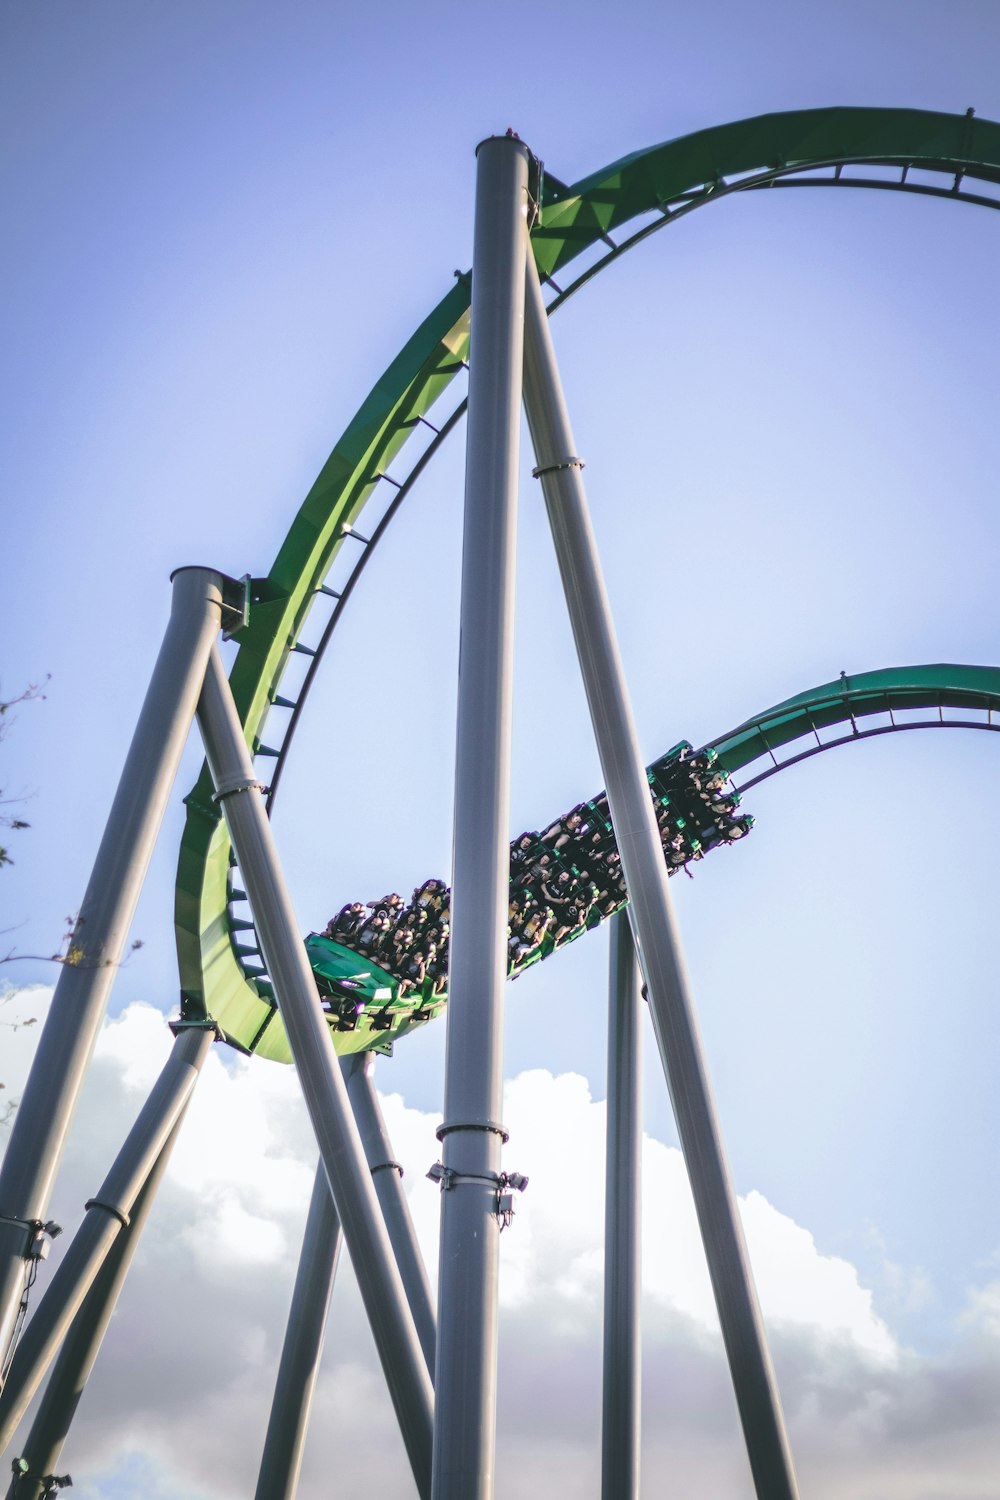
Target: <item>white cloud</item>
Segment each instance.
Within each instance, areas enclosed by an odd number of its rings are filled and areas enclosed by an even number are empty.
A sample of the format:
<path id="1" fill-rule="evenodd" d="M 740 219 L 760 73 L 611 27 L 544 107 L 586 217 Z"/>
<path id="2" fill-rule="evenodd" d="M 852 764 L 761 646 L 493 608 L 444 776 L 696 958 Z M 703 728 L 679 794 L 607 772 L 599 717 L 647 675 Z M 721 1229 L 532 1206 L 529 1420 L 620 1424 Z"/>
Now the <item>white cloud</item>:
<path id="1" fill-rule="evenodd" d="M 315 1148 L 293 1070 L 250 1061 L 215 1048 L 208 1060 L 156 1209 L 63 1459 L 83 1500 L 152 1495 L 188 1500 L 252 1492 L 315 1161 Z M 1000 1394 L 1000 1293 L 995 1282 L 973 1290 L 954 1351 L 933 1361 L 900 1349 L 852 1264 L 823 1252 L 810 1233 L 755 1191 L 741 1205 L 805 1491 L 818 1500 L 849 1494 L 856 1500 L 987 1500 L 998 1461 L 992 1414 Z M 512 1228 L 502 1239 L 498 1500 L 528 1500 L 556 1482 L 565 1500 L 592 1494 L 599 1457 L 604 1102 L 593 1100 L 583 1077 L 532 1070 L 507 1085 L 504 1120 L 512 1135 L 505 1162 L 530 1176 Z M 646 1482 L 721 1500 L 747 1500 L 750 1489 L 683 1163 L 677 1151 L 648 1137 L 644 1144 L 644 1382 Z M 301 1494 L 326 1494 L 332 1474 L 342 1496 L 411 1497 L 412 1484 L 346 1257 L 336 1289 Z M 99 1182 L 171 1044 L 161 1015 L 135 1005 L 104 1028 L 56 1196 L 68 1231 Z M 388 1093 L 382 1105 L 431 1270 L 437 1258 L 438 1190 L 424 1175 L 439 1153 L 434 1118 Z M 12 1032 L 4 1051 L 5 1080 L 13 1096 L 24 1080 L 30 1030 Z M 1 1012 L 5 1020 L 39 1012 L 48 991 L 17 993 Z"/>

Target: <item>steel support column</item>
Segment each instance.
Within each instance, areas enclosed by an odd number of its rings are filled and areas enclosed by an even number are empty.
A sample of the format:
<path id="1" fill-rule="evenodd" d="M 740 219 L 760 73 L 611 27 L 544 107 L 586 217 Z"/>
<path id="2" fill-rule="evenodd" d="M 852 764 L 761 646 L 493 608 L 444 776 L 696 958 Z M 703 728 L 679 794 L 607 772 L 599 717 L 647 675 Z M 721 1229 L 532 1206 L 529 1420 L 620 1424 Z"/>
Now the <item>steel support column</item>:
<path id="1" fill-rule="evenodd" d="M 0 1171 L 0 1367 L 11 1337 L 23 1284 L 26 1250 L 35 1224 L 44 1219 L 52 1182 L 125 944 L 160 823 L 194 713 L 209 650 L 221 627 L 223 578 L 220 574 L 201 568 L 185 568 L 174 575 L 171 616 L 144 701 L 72 938 L 73 962 L 63 964 Z"/>
<path id="2" fill-rule="evenodd" d="M 255 778 L 242 727 L 217 649 L 210 656 L 197 714 L 218 798 L 223 808 L 270 979 L 273 984 L 302 1089 L 419 1492 L 425 1498 L 430 1492 L 433 1396 L 430 1380 L 385 1228 L 327 1022 L 284 881 L 259 782 Z"/>
<path id="3" fill-rule="evenodd" d="M 317 1169 L 294 1288 L 254 1500 L 292 1500 L 296 1493 L 308 1423 L 324 1340 L 327 1318 L 343 1237 L 324 1166 L 320 1160 Z"/>
<path id="4" fill-rule="evenodd" d="M 641 1375 L 640 1360 L 641 1218 L 641 1035 L 642 1013 L 635 948 L 626 912 L 619 912 L 611 919 L 608 1036 L 603 1372 L 602 1500 L 639 1500 Z"/>
<path id="5" fill-rule="evenodd" d="M 517 484 L 523 344 L 524 275 L 529 155 L 524 145 L 511 136 L 486 140 L 478 147 L 463 545 L 445 1106 L 441 1132 L 447 1189 L 441 1195 L 433 1500 L 488 1500 L 493 1495 L 497 1345 L 498 1224 L 495 1213 L 502 1140 L 502 1012 L 507 963 L 506 941 L 509 876 L 509 783 Z"/>
<path id="6" fill-rule="evenodd" d="M 429 1373 L 433 1381 L 436 1334 L 435 1317 L 426 1270 L 401 1182 L 403 1169 L 394 1157 L 374 1083 L 375 1058 L 370 1051 L 345 1059 L 343 1066 L 350 1100 L 393 1250 Z"/>
<path id="7" fill-rule="evenodd" d="M 115 1239 L 62 1344 L 20 1455 L 27 1470 L 14 1476 L 6 1500 L 40 1500 L 46 1489 L 46 1481 L 58 1467 L 62 1449 L 108 1328 L 147 1219 L 188 1108 L 186 1103 L 137 1197 L 129 1216 L 129 1224 Z"/>
<path id="8" fill-rule="evenodd" d="M 718 1123 L 673 912 L 666 869 L 589 516 L 578 458 L 562 393 L 539 281 L 531 255 L 527 256 L 524 395 L 529 425 L 580 663 L 630 901 L 630 914 L 649 996 L 651 1013 L 691 1184 L 755 1486 L 760 1500 L 795 1500 L 797 1489 L 779 1398 Z"/>
<path id="9" fill-rule="evenodd" d="M 187 1027 L 178 1034 L 169 1057 L 97 1195 L 87 1203 L 85 1217 L 54 1274 L 49 1287 L 28 1322 L 14 1356 L 0 1402 L 0 1452 L 6 1447 L 117 1238 L 128 1225 L 133 1205 L 163 1149 L 189 1097 L 215 1034 L 213 1029 Z"/>

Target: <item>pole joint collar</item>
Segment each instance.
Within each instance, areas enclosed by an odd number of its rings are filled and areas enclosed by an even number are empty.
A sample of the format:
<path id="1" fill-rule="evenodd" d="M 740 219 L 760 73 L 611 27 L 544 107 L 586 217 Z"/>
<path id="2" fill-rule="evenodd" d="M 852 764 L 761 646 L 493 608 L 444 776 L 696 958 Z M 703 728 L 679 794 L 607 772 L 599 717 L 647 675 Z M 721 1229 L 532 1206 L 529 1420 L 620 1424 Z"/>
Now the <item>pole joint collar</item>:
<path id="1" fill-rule="evenodd" d="M 439 1127 L 436 1132 L 436 1137 L 439 1141 L 443 1141 L 447 1135 L 460 1131 L 470 1130 L 491 1133 L 500 1136 L 502 1143 L 506 1144 L 509 1140 L 509 1134 L 501 1123 L 488 1121 L 456 1122 L 446 1122 Z"/>
<path id="2" fill-rule="evenodd" d="M 373 1176 L 377 1172 L 385 1170 L 394 1170 L 398 1172 L 401 1179 L 404 1174 L 404 1170 L 402 1166 L 399 1162 L 390 1159 L 370 1166 L 370 1171 Z"/>
<path id="3" fill-rule="evenodd" d="M 257 791 L 263 793 L 267 790 L 263 783 L 253 778 L 241 777 L 237 777 L 224 781 L 212 794 L 212 802 L 218 804 L 231 796 L 246 792 Z"/>
<path id="4" fill-rule="evenodd" d="M 213 1032 L 216 1041 L 225 1041 L 225 1034 L 212 1017 L 187 1019 L 182 1016 L 182 1018 L 168 1022 L 168 1028 L 175 1037 L 187 1030 L 203 1030 Z"/>
<path id="5" fill-rule="evenodd" d="M 98 1199 L 89 1199 L 84 1206 L 86 1212 L 93 1208 L 98 1208 L 117 1219 L 122 1228 L 128 1229 L 131 1221 L 128 1214 L 120 1210 L 117 1206 Z"/>
<path id="6" fill-rule="evenodd" d="M 585 461 L 576 456 L 570 456 L 562 460 L 535 467 L 532 471 L 532 476 L 538 480 L 547 474 L 562 471 L 572 468 L 584 469 Z"/>

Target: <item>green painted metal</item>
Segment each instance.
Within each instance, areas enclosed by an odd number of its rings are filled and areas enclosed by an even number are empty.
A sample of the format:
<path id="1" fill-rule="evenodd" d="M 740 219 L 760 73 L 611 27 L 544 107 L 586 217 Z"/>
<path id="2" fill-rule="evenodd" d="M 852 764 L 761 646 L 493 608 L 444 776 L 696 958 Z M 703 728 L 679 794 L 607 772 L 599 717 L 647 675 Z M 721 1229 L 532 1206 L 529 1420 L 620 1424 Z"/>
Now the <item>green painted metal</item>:
<path id="1" fill-rule="evenodd" d="M 888 720 L 887 730 L 913 727 L 905 722 L 893 724 L 893 716 L 915 710 L 931 710 L 939 715 L 937 722 L 944 723 L 943 710 L 968 710 L 987 714 L 987 722 L 975 726 L 1000 728 L 1000 718 L 994 725 L 988 722 L 1000 704 L 1000 667 L 937 664 L 904 668 L 886 669 L 839 679 L 783 701 L 711 743 L 722 765 L 730 775 L 763 759 L 776 769 L 774 752 L 798 741 L 811 741 L 813 751 L 832 746 L 818 741 L 818 731 L 840 725 L 851 725 L 850 738 L 863 737 L 862 721 L 876 716 Z"/>
<path id="2" fill-rule="evenodd" d="M 1000 208 L 989 192 L 971 193 L 965 182 L 1000 185 L 1000 124 L 966 117 L 911 110 L 829 109 L 773 114 L 701 131 L 624 158 L 569 188 L 545 178 L 540 219 L 531 232 L 534 252 L 542 276 L 552 277 L 594 246 L 602 255 L 558 295 L 550 311 L 618 254 L 694 207 L 720 200 L 728 194 L 796 180 L 796 175 L 822 168 L 894 166 L 950 175 L 938 188 L 872 179 L 868 186 L 928 191 Z M 256 752 L 289 655 L 298 645 L 311 608 L 352 523 L 418 423 L 462 368 L 468 347 L 469 278 L 461 278 L 424 321 L 376 385 L 346 430 L 307 496 L 266 579 L 255 580 L 249 625 L 238 635 L 239 649 L 230 680 L 249 746 Z M 208 1008 L 233 1042 L 279 1060 L 289 1060 L 280 1022 L 271 1023 L 274 999 L 236 952 L 228 914 L 230 845 L 204 770 L 187 801 L 188 813 L 178 861 L 175 919 L 182 992 L 191 1006 Z M 614 241 L 613 232 L 631 225 L 631 236 Z M 831 172 L 826 185 L 851 185 Z"/>

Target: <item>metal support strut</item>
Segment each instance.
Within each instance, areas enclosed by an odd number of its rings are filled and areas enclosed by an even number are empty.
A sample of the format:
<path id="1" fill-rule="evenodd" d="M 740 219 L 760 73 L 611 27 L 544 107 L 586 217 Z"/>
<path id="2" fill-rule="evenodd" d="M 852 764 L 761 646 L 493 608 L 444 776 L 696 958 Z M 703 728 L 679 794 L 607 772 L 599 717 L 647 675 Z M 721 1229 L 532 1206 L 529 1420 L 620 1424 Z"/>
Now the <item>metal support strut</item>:
<path id="1" fill-rule="evenodd" d="M 302 1089 L 418 1489 L 424 1500 L 430 1492 L 433 1397 L 431 1384 L 384 1225 L 330 1033 L 285 883 L 258 781 L 254 776 L 242 726 L 217 648 L 211 652 L 197 714 L 218 799 L 222 805 Z"/>
<path id="2" fill-rule="evenodd" d="M 254 1500 L 293 1500 L 297 1488 L 309 1417 L 324 1339 L 327 1318 L 343 1237 L 323 1162 L 318 1163 L 257 1483 Z"/>
<path id="3" fill-rule="evenodd" d="M 528 151 L 510 135 L 485 141 L 478 148 L 471 315 L 458 700 L 443 1157 L 453 1187 L 441 1197 L 433 1500 L 491 1500 L 494 1478 L 499 1224 L 496 1215 L 501 1139 L 498 1124 L 502 1094 L 502 1011 L 506 977 L 507 908 L 509 897 L 509 782 L 517 487 L 523 342 L 524 260 L 527 243 Z"/>
<path id="4" fill-rule="evenodd" d="M 393 1159 L 391 1146 L 374 1083 L 375 1058 L 370 1051 L 345 1058 L 342 1067 L 346 1078 L 349 1096 L 387 1229 L 429 1373 L 433 1381 L 436 1337 L 436 1322 L 426 1270 L 401 1182 L 403 1168 Z"/>
<path id="5" fill-rule="evenodd" d="M 200 1027 L 180 1030 L 162 1071 L 95 1198 L 88 1201 L 85 1216 L 17 1346 L 0 1402 L 0 1452 L 6 1447 L 117 1238 L 129 1227 L 132 1208 L 184 1109 L 215 1035 L 214 1030 Z"/>
<path id="6" fill-rule="evenodd" d="M 0 1172 L 0 1368 L 11 1337 L 24 1277 L 26 1238 L 23 1221 L 42 1221 L 68 1129 L 129 931 L 154 844 L 194 712 L 209 651 L 222 622 L 224 580 L 220 574 L 204 568 L 184 568 L 174 574 L 171 616 L 140 714 L 72 938 L 74 962 L 63 964 Z"/>
<path id="7" fill-rule="evenodd" d="M 606 786 L 610 810 L 630 900 L 630 916 L 649 995 L 651 1013 L 693 1193 L 754 1482 L 760 1500 L 797 1500 L 797 1489 L 781 1407 L 712 1096 L 670 896 L 665 865 L 584 492 L 580 465 L 563 397 L 538 276 L 530 253 L 526 258 L 524 395 L 528 420 Z"/>
<path id="8" fill-rule="evenodd" d="M 15 1468 L 15 1476 L 8 1491 L 7 1500 L 42 1500 L 60 1459 L 62 1449 L 113 1314 L 125 1280 L 188 1107 L 186 1103 L 144 1183 L 129 1214 L 129 1225 L 117 1236 L 62 1345 Z"/>
<path id="9" fill-rule="evenodd" d="M 627 915 L 623 910 L 611 918 L 608 1039 L 603 1372 L 602 1500 L 639 1500 L 640 1383 L 641 1183 L 641 1035 L 642 1013 L 635 950 Z"/>

